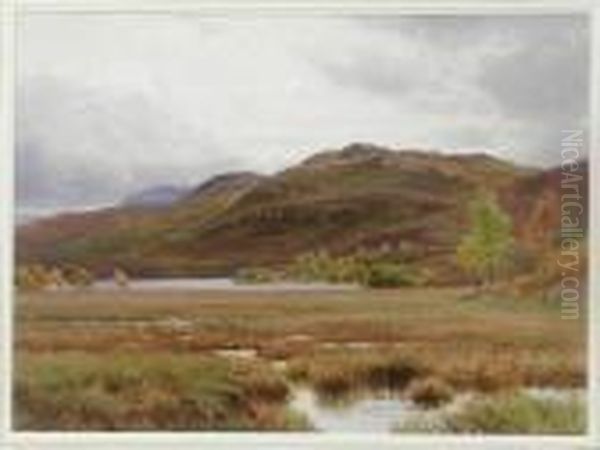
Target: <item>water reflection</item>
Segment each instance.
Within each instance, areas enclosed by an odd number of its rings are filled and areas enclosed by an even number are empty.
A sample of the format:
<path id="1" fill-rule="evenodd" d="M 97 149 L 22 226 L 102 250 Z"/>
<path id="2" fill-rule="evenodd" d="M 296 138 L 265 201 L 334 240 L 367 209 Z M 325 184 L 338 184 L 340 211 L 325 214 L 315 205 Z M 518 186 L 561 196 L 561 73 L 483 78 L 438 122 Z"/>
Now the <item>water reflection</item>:
<path id="1" fill-rule="evenodd" d="M 358 289 L 357 285 L 343 284 L 314 283 L 279 282 L 255 284 L 240 283 L 231 278 L 162 278 L 160 279 L 132 279 L 127 281 L 127 287 L 120 286 L 112 280 L 101 280 L 94 283 L 93 289 L 98 290 L 141 290 L 145 291 L 166 290 L 206 290 L 229 291 L 256 291 L 261 292 L 276 291 L 345 291 Z"/>
<path id="2" fill-rule="evenodd" d="M 343 396 L 329 397 L 319 396 L 310 388 L 303 387 L 295 389 L 290 405 L 294 409 L 305 414 L 317 430 L 328 432 L 363 432 L 384 433 L 391 432 L 398 423 L 405 416 L 420 410 L 413 402 L 395 395 L 388 391 L 372 392 L 369 396 L 366 392 Z"/>
<path id="3" fill-rule="evenodd" d="M 424 408 L 401 395 L 401 391 L 390 389 L 350 391 L 334 395 L 324 395 L 307 386 L 295 386 L 290 404 L 291 408 L 304 414 L 318 431 L 327 432 L 388 433 L 400 430 L 404 425 L 417 423 L 419 430 L 439 431 L 445 415 L 458 412 L 479 394 L 472 392 L 463 392 L 456 395 L 450 402 L 436 408 Z M 536 398 L 565 401 L 574 396 L 584 396 L 584 390 L 543 388 L 527 388 L 522 391 L 527 395 Z"/>

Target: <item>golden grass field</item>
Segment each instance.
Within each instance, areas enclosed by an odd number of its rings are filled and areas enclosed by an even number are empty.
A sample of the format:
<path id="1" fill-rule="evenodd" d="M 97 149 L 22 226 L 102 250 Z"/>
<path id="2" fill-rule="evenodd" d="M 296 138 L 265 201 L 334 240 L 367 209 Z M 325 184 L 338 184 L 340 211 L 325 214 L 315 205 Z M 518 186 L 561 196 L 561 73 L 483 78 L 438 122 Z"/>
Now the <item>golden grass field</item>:
<path id="1" fill-rule="evenodd" d="M 569 388 L 586 386 L 586 321 L 561 320 L 559 307 L 534 301 L 498 297 L 474 298 L 461 289 L 416 288 L 395 290 L 361 290 L 340 292 L 154 291 L 98 291 L 92 290 L 19 293 L 16 305 L 15 425 L 18 429 L 157 430 L 249 429 L 272 430 L 310 429 L 310 423 L 287 407 L 290 383 L 307 383 L 323 394 L 336 395 L 358 389 L 382 386 L 403 389 L 414 380 L 435 380 L 424 386 L 426 396 L 436 385 L 435 379 L 454 391 L 500 392 L 526 386 Z M 253 349 L 256 358 L 226 358 L 219 351 L 230 349 Z M 272 361 L 285 361 L 285 370 L 276 370 Z"/>

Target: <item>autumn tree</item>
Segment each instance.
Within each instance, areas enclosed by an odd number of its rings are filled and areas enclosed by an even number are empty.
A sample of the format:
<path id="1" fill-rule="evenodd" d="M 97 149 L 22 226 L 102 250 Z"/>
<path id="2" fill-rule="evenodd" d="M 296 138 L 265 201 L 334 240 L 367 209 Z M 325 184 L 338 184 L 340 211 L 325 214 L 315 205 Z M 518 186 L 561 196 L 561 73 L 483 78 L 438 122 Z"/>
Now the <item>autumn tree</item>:
<path id="1" fill-rule="evenodd" d="M 17 267 L 15 275 L 16 280 L 15 281 L 18 288 L 25 290 L 39 290 L 47 288 L 51 282 L 51 278 L 47 269 L 43 266 L 39 264 L 32 264 L 34 265 L 22 266 Z"/>
<path id="2" fill-rule="evenodd" d="M 64 278 L 68 284 L 75 287 L 82 288 L 87 287 L 93 284 L 94 278 L 91 272 L 84 267 L 79 266 L 75 265 L 66 265 L 63 271 Z"/>
<path id="3" fill-rule="evenodd" d="M 523 225 L 522 237 L 523 245 L 531 257 L 534 266 L 532 271 L 536 290 L 540 293 L 543 299 L 547 299 L 552 285 L 560 273 L 557 261 L 558 234 L 560 233 L 560 198 L 552 192 L 547 192 L 534 204 L 528 221 Z"/>
<path id="4" fill-rule="evenodd" d="M 469 203 L 469 214 L 470 228 L 460 241 L 457 248 L 457 254 L 458 262 L 465 271 L 474 277 L 478 284 L 487 287 L 496 281 L 509 259 L 513 245 L 512 228 L 512 221 L 509 215 L 503 211 L 494 195 L 490 193 L 481 193 Z"/>

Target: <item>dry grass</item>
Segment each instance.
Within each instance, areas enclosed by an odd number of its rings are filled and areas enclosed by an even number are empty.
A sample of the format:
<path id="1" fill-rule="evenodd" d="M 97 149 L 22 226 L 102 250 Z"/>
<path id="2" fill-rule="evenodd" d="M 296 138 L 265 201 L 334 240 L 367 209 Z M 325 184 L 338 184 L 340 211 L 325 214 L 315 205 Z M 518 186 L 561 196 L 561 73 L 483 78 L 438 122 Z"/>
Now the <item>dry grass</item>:
<path id="1" fill-rule="evenodd" d="M 54 292 L 21 294 L 17 307 L 17 336 L 19 348 L 33 351 L 68 350 L 105 351 L 116 347 L 192 351 L 221 347 L 255 347 L 265 352 L 286 353 L 285 347 L 294 347 L 293 353 L 312 348 L 311 343 L 338 343 L 362 341 L 378 343 L 425 343 L 429 345 L 450 345 L 458 349 L 466 344 L 482 341 L 488 345 L 543 350 L 551 348 L 569 352 L 582 349 L 585 338 L 584 321 L 560 321 L 560 311 L 549 306 L 506 299 L 492 301 L 463 300 L 461 291 L 449 289 L 406 289 L 397 291 L 375 292 L 371 291 L 307 293 L 195 292 Z M 297 336 L 304 337 L 303 345 L 298 344 Z"/>
<path id="2" fill-rule="evenodd" d="M 404 353 L 384 351 L 354 351 L 342 351 L 326 352 L 302 356 L 291 360 L 288 369 L 289 376 L 295 380 L 307 382 L 314 386 L 321 395 L 328 397 L 345 394 L 356 390 L 368 388 L 383 388 L 402 389 L 413 379 L 427 375 L 426 369 L 418 358 L 411 357 Z"/>
<path id="3" fill-rule="evenodd" d="M 217 358 L 155 353 L 151 355 L 117 353 L 104 356 L 77 353 L 64 352 L 44 355 L 20 354 L 16 361 L 15 412 L 16 428 L 22 430 L 164 430 L 259 429 L 272 430 L 305 429 L 309 425 L 298 416 L 292 416 L 285 406 L 289 388 L 281 375 L 272 371 L 267 366 L 243 362 L 235 363 Z"/>
<path id="4" fill-rule="evenodd" d="M 309 383 L 326 397 L 363 388 L 383 388 L 400 389 L 413 380 L 433 376 L 457 390 L 475 390 L 483 392 L 492 392 L 525 386 L 581 387 L 586 384 L 585 360 L 583 352 L 576 355 L 548 349 L 542 352 L 515 348 L 495 348 L 484 343 L 475 343 L 467 348 L 456 349 L 451 346 L 429 346 L 425 344 L 406 345 L 400 348 L 383 347 L 358 350 L 339 349 L 314 352 L 292 358 L 289 363 L 289 374 L 295 379 Z"/>
<path id="5" fill-rule="evenodd" d="M 287 359 L 290 378 L 310 383 L 326 395 L 340 395 L 354 390 L 375 387 L 402 389 L 419 378 L 433 377 L 457 390 L 497 391 L 518 386 L 583 387 L 586 379 L 585 316 L 579 321 L 562 321 L 557 307 L 541 303 L 498 298 L 465 300 L 461 289 L 404 289 L 400 290 L 308 293 L 253 292 L 55 292 L 19 294 L 16 311 L 17 375 L 17 403 L 20 426 L 42 429 L 58 426 L 43 417 L 62 417 L 58 424 L 64 428 L 116 429 L 223 428 L 281 429 L 307 426 L 282 408 L 284 392 L 280 384 L 261 384 L 260 379 L 272 379 L 267 359 Z M 195 385 L 181 384 L 175 396 L 156 378 L 167 354 L 175 371 L 178 366 L 192 368 L 200 355 L 205 370 L 225 364 L 210 354 L 214 349 L 254 348 L 260 357 L 251 368 L 238 365 L 223 371 L 232 386 L 252 401 L 232 404 L 208 420 L 192 407 L 192 419 L 171 412 Z M 131 412 L 128 401 L 99 389 L 101 378 L 117 376 L 127 364 L 135 366 L 142 353 L 157 360 L 138 375 L 139 388 L 150 396 L 143 413 L 155 418 L 148 421 Z M 56 388 L 46 381 L 54 373 L 71 380 Z M 114 354 L 126 354 L 130 362 L 111 368 Z M 248 371 L 231 382 L 231 376 L 241 370 Z M 102 372 L 96 379 L 88 370 Z M 90 385 L 77 384 L 91 378 Z"/>

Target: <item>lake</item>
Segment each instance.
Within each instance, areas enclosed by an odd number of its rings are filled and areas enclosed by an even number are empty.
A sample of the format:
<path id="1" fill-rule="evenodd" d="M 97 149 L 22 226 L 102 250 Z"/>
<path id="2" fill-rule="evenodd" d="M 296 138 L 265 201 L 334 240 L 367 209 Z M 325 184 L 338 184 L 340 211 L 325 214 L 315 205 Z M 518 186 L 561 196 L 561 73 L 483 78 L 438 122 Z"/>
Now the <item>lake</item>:
<path id="1" fill-rule="evenodd" d="M 291 282 L 249 283 L 237 282 L 231 278 L 158 278 L 154 279 L 130 279 L 126 287 L 122 287 L 118 285 L 112 280 L 102 280 L 95 282 L 92 288 L 96 290 L 119 290 L 152 291 L 212 290 L 225 291 L 250 291 L 254 292 L 269 291 L 267 292 L 280 291 L 284 292 L 291 291 L 345 291 L 358 289 L 359 285 L 345 284 L 334 284 L 318 282 L 309 283 Z"/>

